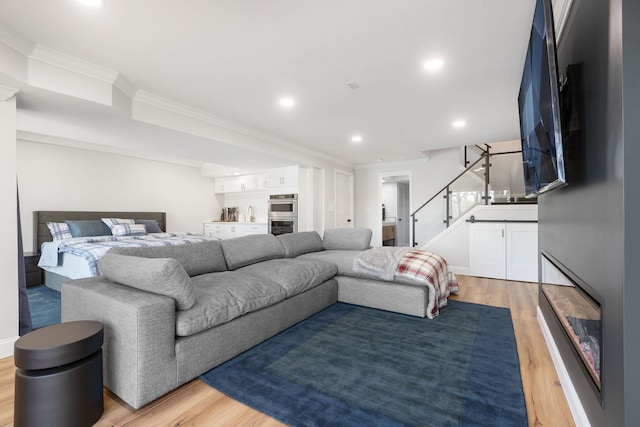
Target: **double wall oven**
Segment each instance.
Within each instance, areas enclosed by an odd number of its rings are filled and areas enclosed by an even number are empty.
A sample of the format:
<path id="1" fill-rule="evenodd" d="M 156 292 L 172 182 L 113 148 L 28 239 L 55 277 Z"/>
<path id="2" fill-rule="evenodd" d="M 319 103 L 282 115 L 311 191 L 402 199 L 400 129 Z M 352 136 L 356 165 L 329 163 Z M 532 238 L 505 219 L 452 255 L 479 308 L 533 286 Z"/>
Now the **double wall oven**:
<path id="1" fill-rule="evenodd" d="M 268 202 L 268 231 L 270 234 L 277 235 L 296 232 L 298 231 L 298 194 L 282 194 L 280 195 L 271 195 Z"/>

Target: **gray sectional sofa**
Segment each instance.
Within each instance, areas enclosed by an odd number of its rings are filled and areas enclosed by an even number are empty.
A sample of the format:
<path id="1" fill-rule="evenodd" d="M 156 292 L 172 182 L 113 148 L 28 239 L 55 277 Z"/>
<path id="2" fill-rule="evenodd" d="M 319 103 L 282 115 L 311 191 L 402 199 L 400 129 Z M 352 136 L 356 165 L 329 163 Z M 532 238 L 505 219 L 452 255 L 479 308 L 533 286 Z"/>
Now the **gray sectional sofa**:
<path id="1" fill-rule="evenodd" d="M 424 317 L 426 312 L 427 289 L 422 286 L 395 284 L 364 278 L 353 272 L 353 258 L 370 245 L 371 231 L 367 229 L 326 230 L 322 239 L 315 231 L 281 235 L 257 235 L 171 247 L 113 248 L 98 262 L 102 276 L 70 281 L 62 285 L 62 321 L 89 319 L 105 324 L 104 360 L 105 386 L 134 408 L 138 408 L 306 318 L 339 301 L 379 308 Z"/>

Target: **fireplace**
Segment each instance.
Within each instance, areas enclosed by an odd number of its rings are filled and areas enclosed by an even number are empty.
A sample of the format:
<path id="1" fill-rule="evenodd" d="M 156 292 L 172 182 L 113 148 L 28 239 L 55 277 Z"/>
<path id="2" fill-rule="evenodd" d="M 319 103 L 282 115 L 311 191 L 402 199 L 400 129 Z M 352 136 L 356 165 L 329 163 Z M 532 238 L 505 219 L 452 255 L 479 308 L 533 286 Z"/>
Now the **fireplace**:
<path id="1" fill-rule="evenodd" d="M 552 308 L 560 324 L 589 377 L 599 399 L 601 399 L 602 335 L 601 299 L 594 290 L 587 285 L 546 252 L 541 251 L 541 286 L 542 292 Z"/>

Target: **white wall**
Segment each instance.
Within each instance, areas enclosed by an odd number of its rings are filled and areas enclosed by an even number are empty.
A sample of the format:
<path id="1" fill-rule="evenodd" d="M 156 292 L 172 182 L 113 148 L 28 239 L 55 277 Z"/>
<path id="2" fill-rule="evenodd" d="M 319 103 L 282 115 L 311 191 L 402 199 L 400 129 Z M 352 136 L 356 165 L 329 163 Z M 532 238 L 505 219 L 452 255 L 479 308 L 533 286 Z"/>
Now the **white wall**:
<path id="1" fill-rule="evenodd" d="M 214 179 L 202 177 L 198 168 L 121 155 L 41 143 L 17 141 L 17 171 L 20 189 L 21 215 L 25 252 L 33 251 L 33 210 L 120 211 L 163 211 L 167 213 L 167 231 L 181 231 L 202 232 L 202 221 L 219 218 L 220 206 L 214 194 Z"/>
<path id="2" fill-rule="evenodd" d="M 372 164 L 357 167 L 355 180 L 356 220 L 356 227 L 368 227 L 373 230 L 372 246 L 381 246 L 381 208 L 382 200 L 380 192 L 380 174 L 387 174 L 395 172 L 409 173 L 411 177 L 410 188 L 410 213 L 441 189 L 462 171 L 459 148 L 442 150 L 433 151 L 429 158 L 419 159 L 400 162 Z"/>
<path id="3" fill-rule="evenodd" d="M 18 307 L 17 226 L 16 171 L 16 101 L 14 97 L 6 101 L 0 100 L 0 198 L 2 202 L 0 212 L 0 220 L 3 225 L 3 237 L 0 242 L 0 358 L 8 357 L 13 354 L 13 345 L 18 336 Z"/>

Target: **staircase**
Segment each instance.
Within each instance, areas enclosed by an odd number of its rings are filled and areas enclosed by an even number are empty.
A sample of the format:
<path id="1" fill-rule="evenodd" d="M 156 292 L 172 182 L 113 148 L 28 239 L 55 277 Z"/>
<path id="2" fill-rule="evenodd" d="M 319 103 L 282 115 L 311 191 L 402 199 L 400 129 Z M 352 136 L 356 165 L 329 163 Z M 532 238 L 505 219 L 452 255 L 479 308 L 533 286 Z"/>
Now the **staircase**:
<path id="1" fill-rule="evenodd" d="M 492 146 L 486 145 L 474 147 L 480 151 L 480 157 L 474 161 L 461 173 L 411 214 L 412 225 L 412 241 L 414 247 L 426 245 L 444 231 L 453 223 L 479 205 L 525 203 L 529 204 L 536 203 L 535 199 L 531 200 L 520 197 L 512 197 L 511 186 L 502 178 L 505 172 L 497 169 L 502 162 L 496 162 L 496 166 L 492 171 L 492 159 L 496 160 L 498 156 L 515 155 L 521 153 L 517 151 L 503 151 L 491 154 Z M 521 163 L 516 162 L 520 167 L 518 180 L 522 181 L 522 170 Z M 494 180 L 497 184 L 492 186 L 492 174 L 497 175 Z M 514 173 L 511 169 L 508 173 Z M 506 166 L 510 169 L 514 168 Z"/>

